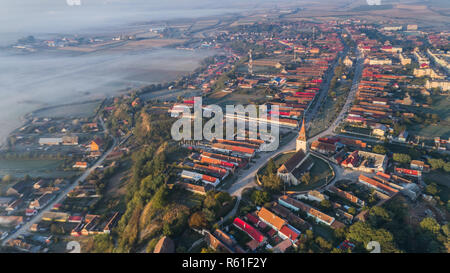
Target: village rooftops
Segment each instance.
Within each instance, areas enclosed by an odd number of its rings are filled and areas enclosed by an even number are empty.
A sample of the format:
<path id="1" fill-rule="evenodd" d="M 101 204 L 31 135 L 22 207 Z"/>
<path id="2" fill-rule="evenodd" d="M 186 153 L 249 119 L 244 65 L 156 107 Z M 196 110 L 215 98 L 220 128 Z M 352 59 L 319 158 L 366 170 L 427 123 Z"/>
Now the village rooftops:
<path id="1" fill-rule="evenodd" d="M 287 222 L 270 211 L 263 207 L 257 214 L 260 219 L 268 224 L 274 228 L 279 231 L 281 230 L 283 226 L 287 224 Z"/>
<path id="2" fill-rule="evenodd" d="M 288 207 L 295 210 L 301 210 L 305 212 L 310 216 L 315 218 L 316 220 L 327 224 L 327 225 L 331 225 L 335 220 L 336 219 L 332 217 L 324 213 L 323 213 L 316 209 L 302 202 L 284 195 L 279 198 L 279 200 L 280 204 Z"/>

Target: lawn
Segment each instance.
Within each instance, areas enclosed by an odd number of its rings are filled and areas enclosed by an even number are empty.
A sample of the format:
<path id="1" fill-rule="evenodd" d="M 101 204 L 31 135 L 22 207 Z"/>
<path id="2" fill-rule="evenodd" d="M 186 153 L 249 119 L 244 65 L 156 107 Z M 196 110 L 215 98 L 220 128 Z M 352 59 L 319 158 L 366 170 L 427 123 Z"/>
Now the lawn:
<path id="1" fill-rule="evenodd" d="M 333 175 L 333 170 L 329 167 L 328 163 L 321 159 L 314 156 L 310 156 L 310 159 L 314 161 L 314 165 L 310 171 L 311 181 L 307 184 L 302 183 L 298 185 L 289 187 L 287 190 L 296 191 L 305 191 L 315 189 L 322 186 L 326 184 L 327 180 L 330 181 Z"/>
<path id="2" fill-rule="evenodd" d="M 425 113 L 437 114 L 442 120 L 438 124 L 432 125 L 417 124 L 407 127 L 411 134 L 427 137 L 433 137 L 450 138 L 450 97 L 446 96 L 433 96 L 433 105 L 429 108 L 420 108 Z"/>
<path id="3" fill-rule="evenodd" d="M 32 159 L 27 160 L 15 159 L 12 160 L 0 160 L 0 177 L 10 174 L 15 177 L 23 177 L 28 174 L 32 177 L 58 178 L 61 177 L 70 177 L 75 174 L 80 173 L 76 171 L 67 171 L 57 170 L 60 166 L 62 162 L 61 160 Z"/>
<path id="4" fill-rule="evenodd" d="M 174 189 L 170 191 L 170 195 L 167 200 L 176 200 L 177 204 L 185 205 L 190 208 L 199 207 L 201 206 L 205 197 L 203 195 L 192 193 L 186 190 L 182 189 L 175 189 L 174 187 Z"/>
<path id="5" fill-rule="evenodd" d="M 450 175 L 441 171 L 431 171 L 430 173 L 424 174 L 424 179 L 435 182 L 438 184 L 445 185 L 443 186 L 450 187 Z"/>
<path id="6" fill-rule="evenodd" d="M 273 159 L 276 167 L 278 168 L 288 160 L 294 153 L 295 152 L 289 152 L 287 153 L 283 153 L 276 156 Z M 261 175 L 265 173 L 266 172 L 267 164 L 266 164 L 258 171 L 258 175 Z"/>

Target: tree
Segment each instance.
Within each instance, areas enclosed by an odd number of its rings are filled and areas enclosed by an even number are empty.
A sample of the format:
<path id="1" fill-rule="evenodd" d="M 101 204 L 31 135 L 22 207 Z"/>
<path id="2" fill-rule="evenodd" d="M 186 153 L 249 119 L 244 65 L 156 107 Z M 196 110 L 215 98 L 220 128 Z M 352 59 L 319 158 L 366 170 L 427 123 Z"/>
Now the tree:
<path id="1" fill-rule="evenodd" d="M 409 163 L 411 162 L 411 158 L 410 155 L 406 154 L 398 153 L 394 153 L 393 157 L 394 161 L 401 163 Z"/>
<path id="2" fill-rule="evenodd" d="M 395 252 L 399 252 L 394 243 L 394 238 L 392 234 L 388 231 L 384 229 L 376 229 L 372 227 L 369 223 L 365 222 L 358 222 L 349 227 L 349 231 L 347 235 L 347 239 L 356 242 L 361 243 L 364 247 L 371 241 L 375 241 L 379 242 L 381 247 L 381 251 L 384 253 Z"/>
<path id="3" fill-rule="evenodd" d="M 319 236 L 315 239 L 315 242 L 324 250 L 329 251 L 332 247 L 331 243 L 327 241 L 323 238 Z"/>
<path id="4" fill-rule="evenodd" d="M 348 210 L 348 214 L 349 213 L 353 215 L 357 214 L 356 213 L 356 209 L 354 207 L 350 207 Z"/>
<path id="5" fill-rule="evenodd" d="M 3 182 L 7 183 L 12 181 L 13 179 L 12 175 L 8 174 L 4 176 L 3 175 L 2 182 Z"/>
<path id="6" fill-rule="evenodd" d="M 251 195 L 251 199 L 254 204 L 257 205 L 262 205 L 267 202 L 270 201 L 270 196 L 268 192 L 260 190 L 255 190 Z"/>
<path id="7" fill-rule="evenodd" d="M 435 195 L 439 193 L 439 191 L 438 187 L 436 183 L 431 183 L 431 184 L 426 186 L 426 192 L 432 195 Z"/>
<path id="8" fill-rule="evenodd" d="M 277 171 L 277 169 L 275 164 L 272 158 L 268 161 L 268 163 L 266 169 L 266 175 L 273 174 Z"/>
<path id="9" fill-rule="evenodd" d="M 390 215 L 388 211 L 382 207 L 378 206 L 374 206 L 369 212 L 368 220 L 373 226 L 378 227 L 382 226 L 384 224 L 391 221 L 392 220 Z"/>
<path id="10" fill-rule="evenodd" d="M 431 166 L 432 170 L 435 170 L 443 168 L 446 164 L 444 160 L 442 159 L 436 159 L 430 158 L 432 159 L 428 159 L 428 162 Z"/>
<path id="11" fill-rule="evenodd" d="M 147 245 L 146 250 L 147 253 L 151 253 L 153 252 L 155 247 L 159 240 L 159 238 L 153 238 L 152 241 L 151 239 Z"/>
<path id="12" fill-rule="evenodd" d="M 450 172 L 450 162 L 446 162 L 443 167 L 444 171 L 446 172 Z"/>
<path id="13" fill-rule="evenodd" d="M 108 234 L 99 234 L 94 236 L 94 246 L 91 252 L 96 253 L 110 253 L 112 252 L 114 248 L 114 244 L 112 239 L 110 235 Z"/>
<path id="14" fill-rule="evenodd" d="M 387 152 L 385 147 L 381 145 L 375 145 L 372 150 L 374 153 L 381 154 L 386 154 L 386 152 Z"/>
<path id="15" fill-rule="evenodd" d="M 310 183 L 311 179 L 311 177 L 310 172 L 306 172 L 301 178 L 301 182 L 305 183 L 307 185 Z"/>
<path id="16" fill-rule="evenodd" d="M 209 191 L 206 195 L 206 197 L 203 202 L 204 207 L 208 208 L 209 209 L 213 209 L 215 212 L 219 207 L 220 205 L 218 201 L 215 196 L 215 194 L 213 191 Z"/>
<path id="17" fill-rule="evenodd" d="M 271 174 L 263 176 L 262 181 L 263 187 L 272 192 L 278 192 L 282 190 L 283 186 L 283 182 L 278 175 L 274 174 Z"/>
<path id="18" fill-rule="evenodd" d="M 320 203 L 321 206 L 325 209 L 330 209 L 331 207 L 331 202 L 329 200 L 325 199 L 323 199 Z"/>
<path id="19" fill-rule="evenodd" d="M 201 212 L 195 212 L 194 215 L 193 213 L 189 219 L 189 226 L 192 228 L 197 229 L 202 228 L 206 228 L 208 223 L 203 213 Z"/>
<path id="20" fill-rule="evenodd" d="M 425 217 L 420 223 L 420 227 L 424 230 L 428 231 L 435 235 L 439 234 L 441 228 L 439 224 L 434 218 L 430 217 Z"/>
<path id="21" fill-rule="evenodd" d="M 160 187 L 153 197 L 151 201 L 154 208 L 160 209 L 164 208 L 166 202 L 167 190 L 165 186 L 166 185 L 164 185 Z"/>

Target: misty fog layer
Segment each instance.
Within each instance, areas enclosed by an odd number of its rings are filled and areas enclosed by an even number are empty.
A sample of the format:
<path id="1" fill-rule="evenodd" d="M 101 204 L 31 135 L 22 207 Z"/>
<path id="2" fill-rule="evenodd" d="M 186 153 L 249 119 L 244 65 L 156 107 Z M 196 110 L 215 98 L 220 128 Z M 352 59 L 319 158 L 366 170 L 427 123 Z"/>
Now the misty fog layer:
<path id="1" fill-rule="evenodd" d="M 211 53 L 197 53 L 186 51 L 159 49 L 152 51 L 76 54 L 48 53 L 38 52 L 30 54 L 17 54 L 10 50 L 2 50 L 1 46 L 9 46 L 21 38 L 32 35 L 38 38 L 49 39 L 63 35 L 95 35 L 101 33 L 119 33 L 131 24 L 180 18 L 194 18 L 208 16 L 218 16 L 222 14 L 252 10 L 263 5 L 274 5 L 291 0 L 229 0 L 223 1 L 207 0 L 26 0 L 0 0 L 0 97 L 0 144 L 10 132 L 21 124 L 20 119 L 24 114 L 45 106 L 63 103 L 69 103 L 114 94 L 123 88 L 141 86 L 145 84 L 169 80 L 194 69 L 202 58 Z M 79 1 L 82 5 L 68 5 Z"/>
<path id="2" fill-rule="evenodd" d="M 160 49 L 152 51 L 145 51 L 129 53 L 99 54 L 91 54 L 72 56 L 68 54 L 44 54 L 10 55 L 0 54 L 0 110 L 0 139 L 4 139 L 8 133 L 20 125 L 20 118 L 27 113 L 45 106 L 89 100 L 115 94 L 122 89 L 130 87 L 137 87 L 147 84 L 172 80 L 181 75 L 193 70 L 205 56 L 214 53 L 210 51 L 195 52 L 170 49 Z"/>
<path id="3" fill-rule="evenodd" d="M 203 16 L 219 15 L 224 13 L 242 11 L 244 6 L 249 7 L 257 6 L 268 1 L 264 0 L 229 0 L 225 1 L 207 0 L 167 0 L 163 1 L 157 0 L 0 0 L 0 45 L 16 40 L 20 37 L 38 33 L 55 33 L 90 32 L 107 29 L 110 31 L 125 24 L 145 21 L 164 20 L 178 18 L 195 18 Z M 69 3 L 80 1 L 81 5 L 69 5 Z"/>
<path id="4" fill-rule="evenodd" d="M 196 52 L 161 49 L 126 52 L 94 53 L 82 54 L 38 52 L 30 54 L 20 54 L 13 51 L 0 49 L 0 135 L 0 144 L 10 132 L 21 125 L 21 117 L 27 113 L 44 106 L 81 101 L 115 94 L 120 90 L 173 79 L 194 69 L 203 58 L 212 52 L 194 53 Z M 81 6 L 69 6 L 66 0 L 0 0 L 0 46 L 7 46 L 28 35 L 34 35 L 36 38 L 78 34 L 85 35 L 96 35 L 99 31 L 118 32 L 129 24 L 137 22 L 179 18 L 189 18 L 213 15 L 229 12 L 225 9 L 199 9 L 198 3 L 207 1 L 192 1 L 116 0 L 81 0 Z"/>

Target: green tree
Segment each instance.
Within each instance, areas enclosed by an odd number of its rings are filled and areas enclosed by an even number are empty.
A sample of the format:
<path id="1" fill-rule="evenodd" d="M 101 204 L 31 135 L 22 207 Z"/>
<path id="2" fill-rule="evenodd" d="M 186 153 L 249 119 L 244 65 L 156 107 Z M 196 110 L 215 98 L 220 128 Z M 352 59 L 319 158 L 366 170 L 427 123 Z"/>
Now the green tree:
<path id="1" fill-rule="evenodd" d="M 353 215 L 357 214 L 356 213 L 356 209 L 354 207 L 350 207 L 348 210 L 348 214 L 349 213 Z"/>
<path id="2" fill-rule="evenodd" d="M 382 207 L 378 206 L 374 206 L 369 212 L 368 220 L 373 226 L 378 227 L 382 226 L 382 225 L 391 221 L 392 220 L 390 215 L 388 211 Z"/>
<path id="3" fill-rule="evenodd" d="M 387 152 L 385 147 L 381 145 L 375 145 L 372 150 L 374 153 L 381 154 L 386 154 L 386 152 Z"/>
<path id="4" fill-rule="evenodd" d="M 271 174 L 263 176 L 262 181 L 263 187 L 268 190 L 272 192 L 278 192 L 282 190 L 283 186 L 283 182 L 277 174 Z"/>
<path id="5" fill-rule="evenodd" d="M 114 244 L 112 238 L 109 234 L 99 234 L 94 236 L 94 247 L 92 250 L 93 253 L 109 253 L 113 252 L 114 248 Z"/>
<path id="6" fill-rule="evenodd" d="M 259 206 L 262 205 L 267 202 L 270 201 L 270 196 L 268 192 L 260 190 L 255 190 L 251 195 L 251 199 L 254 204 Z"/>
<path id="7" fill-rule="evenodd" d="M 427 160 L 429 161 L 428 162 L 431 166 L 432 170 L 435 170 L 443 168 L 446 164 L 444 160 L 442 159 L 435 159 L 431 158 Z"/>
<path id="8" fill-rule="evenodd" d="M 311 181 L 311 177 L 310 172 L 306 172 L 301 178 L 301 182 L 306 184 L 307 186 Z"/>
<path id="9" fill-rule="evenodd" d="M 13 179 L 12 175 L 8 174 L 4 176 L 3 175 L 2 182 L 3 182 L 7 183 L 12 181 Z"/>
<path id="10" fill-rule="evenodd" d="M 272 158 L 268 161 L 266 169 L 266 175 L 272 174 L 276 173 L 277 169 L 275 164 Z"/>
<path id="11" fill-rule="evenodd" d="M 428 231 L 435 235 L 439 234 L 441 228 L 439 224 L 434 218 L 430 217 L 425 217 L 420 223 L 420 227 L 424 230 Z"/>
<path id="12" fill-rule="evenodd" d="M 401 163 L 409 163 L 411 162 L 411 158 L 410 155 L 401 153 L 394 153 L 393 157 L 394 161 Z"/>
<path id="13" fill-rule="evenodd" d="M 427 193 L 433 195 L 437 195 L 439 193 L 439 189 L 436 183 L 432 183 L 428 185 L 427 184 L 426 189 L 425 187 Z"/>
<path id="14" fill-rule="evenodd" d="M 395 245 L 393 235 L 388 231 L 384 229 L 376 229 L 370 226 L 370 224 L 366 222 L 358 222 L 349 227 L 349 231 L 347 235 L 347 239 L 356 242 L 360 243 L 365 247 L 371 241 L 376 241 L 380 243 L 381 248 L 381 252 L 386 253 L 395 252 L 399 252 Z"/>
<path id="15" fill-rule="evenodd" d="M 315 241 L 319 246 L 320 247 L 324 250 L 328 251 L 331 250 L 332 246 L 330 242 L 327 241 L 323 238 L 319 236 L 315 239 Z"/>

